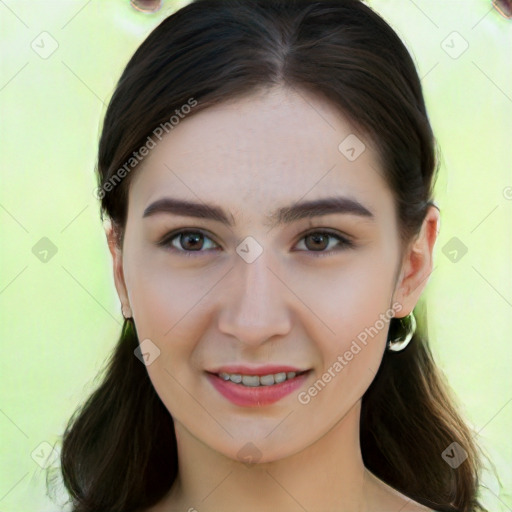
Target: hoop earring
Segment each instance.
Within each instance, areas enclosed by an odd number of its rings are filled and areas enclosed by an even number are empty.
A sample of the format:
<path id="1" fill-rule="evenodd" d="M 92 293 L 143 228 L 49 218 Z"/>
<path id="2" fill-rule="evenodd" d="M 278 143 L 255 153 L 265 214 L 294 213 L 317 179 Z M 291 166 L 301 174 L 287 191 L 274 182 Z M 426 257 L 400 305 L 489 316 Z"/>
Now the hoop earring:
<path id="1" fill-rule="evenodd" d="M 392 332 L 390 339 L 388 339 L 387 346 L 387 351 L 398 352 L 404 350 L 412 339 L 416 329 L 417 324 L 413 312 L 405 317 L 397 319 L 400 324 L 400 328 L 398 333 Z"/>

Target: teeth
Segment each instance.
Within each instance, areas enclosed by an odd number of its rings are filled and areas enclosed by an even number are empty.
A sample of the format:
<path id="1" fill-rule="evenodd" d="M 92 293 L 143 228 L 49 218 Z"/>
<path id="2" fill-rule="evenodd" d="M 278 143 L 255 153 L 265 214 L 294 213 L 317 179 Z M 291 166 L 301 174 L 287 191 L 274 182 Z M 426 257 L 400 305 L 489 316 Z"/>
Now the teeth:
<path id="1" fill-rule="evenodd" d="M 287 379 L 287 375 L 285 372 L 282 372 L 278 373 L 273 376 L 274 378 L 275 383 L 279 383 L 284 381 Z M 294 374 L 294 372 L 290 372 L 290 374 Z"/>
<path id="2" fill-rule="evenodd" d="M 297 375 L 296 372 L 282 372 L 274 374 L 263 375 L 263 376 L 250 375 L 232 374 L 221 372 L 218 376 L 225 381 L 229 381 L 246 386 L 251 387 L 268 386 L 280 383 L 293 378 Z"/>
<path id="3" fill-rule="evenodd" d="M 246 375 L 242 375 L 242 384 L 246 386 L 255 387 L 260 385 L 260 380 L 259 376 Z"/>
<path id="4" fill-rule="evenodd" d="M 276 382 L 275 381 L 274 375 L 270 374 L 271 375 L 267 375 L 259 377 L 259 381 L 261 385 L 265 386 L 272 385 Z"/>

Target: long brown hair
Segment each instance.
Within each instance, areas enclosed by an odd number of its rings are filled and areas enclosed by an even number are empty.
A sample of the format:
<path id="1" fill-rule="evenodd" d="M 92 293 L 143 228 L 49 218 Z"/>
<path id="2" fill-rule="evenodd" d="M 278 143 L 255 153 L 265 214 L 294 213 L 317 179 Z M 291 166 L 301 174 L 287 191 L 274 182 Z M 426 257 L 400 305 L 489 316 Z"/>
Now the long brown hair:
<path id="1" fill-rule="evenodd" d="M 97 170 L 102 219 L 106 214 L 119 233 L 121 247 L 128 206 L 127 193 L 131 179 L 137 171 L 134 153 L 164 128 L 167 133 L 173 128 L 169 118 L 177 111 L 192 115 L 211 105 L 253 93 L 258 89 L 278 84 L 321 94 L 376 145 L 387 181 L 394 195 L 402 242 L 407 242 L 418 233 L 430 205 L 438 164 L 435 141 L 425 107 L 420 81 L 411 57 L 398 36 L 381 17 L 359 0 L 195 0 L 162 21 L 139 47 L 124 70 L 106 112 L 99 147 Z M 365 466 L 384 481 L 411 498 L 438 511 L 468 512 L 482 509 L 477 500 L 480 459 L 470 431 L 461 418 L 428 348 L 425 312 L 417 307 L 418 330 L 409 346 L 402 353 L 386 353 L 374 380 L 362 399 L 360 437 Z M 104 372 L 102 383 L 70 420 L 63 438 L 61 457 L 62 475 L 76 512 L 139 512 L 157 503 L 171 487 L 177 475 L 177 449 L 172 417 L 156 394 L 145 368 L 134 355 L 138 342 L 135 324 L 125 320 L 119 340 Z M 468 458 L 454 469 L 441 456 L 454 441 L 464 448 Z"/>

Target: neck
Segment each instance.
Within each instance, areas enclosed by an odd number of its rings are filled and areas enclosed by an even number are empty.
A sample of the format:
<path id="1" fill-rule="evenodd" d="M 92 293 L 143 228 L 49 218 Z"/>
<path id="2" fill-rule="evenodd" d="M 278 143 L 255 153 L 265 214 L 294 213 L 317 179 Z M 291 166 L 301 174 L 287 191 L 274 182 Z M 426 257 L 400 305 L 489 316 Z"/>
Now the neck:
<path id="1" fill-rule="evenodd" d="M 247 512 L 257 512 L 281 510 L 305 510 L 312 512 L 330 510 L 340 512 L 361 512 L 368 509 L 363 494 L 368 482 L 368 475 L 363 464 L 359 441 L 360 400 L 352 409 L 321 438 L 299 452 L 275 461 L 249 465 L 227 457 L 213 450 L 191 435 L 181 423 L 175 422 L 179 462 L 179 475 L 165 502 L 170 506 L 161 510 L 171 510 L 170 504 L 179 504 L 178 510 L 189 510 L 233 512 L 243 510 Z"/>

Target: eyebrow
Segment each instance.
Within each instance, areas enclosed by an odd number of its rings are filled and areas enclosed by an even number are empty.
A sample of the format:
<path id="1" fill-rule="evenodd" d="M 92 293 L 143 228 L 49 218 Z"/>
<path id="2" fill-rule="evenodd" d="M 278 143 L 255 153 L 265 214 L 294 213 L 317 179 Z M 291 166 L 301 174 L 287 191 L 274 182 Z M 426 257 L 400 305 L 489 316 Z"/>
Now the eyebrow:
<path id="1" fill-rule="evenodd" d="M 332 214 L 346 214 L 359 216 L 371 220 L 375 219 L 374 214 L 357 200 L 351 198 L 339 196 L 298 203 L 290 206 L 279 208 L 270 214 L 271 227 L 292 223 L 301 219 Z M 194 202 L 166 197 L 154 201 L 144 210 L 143 217 L 144 218 L 160 213 L 166 213 L 181 216 L 215 220 L 233 228 L 234 224 L 233 215 L 228 216 L 221 207 L 211 204 Z"/>

